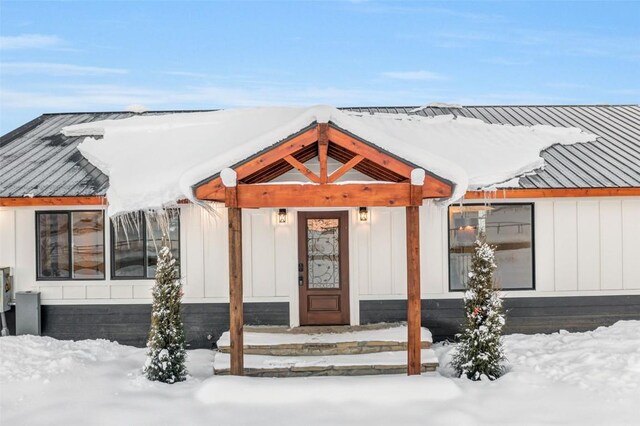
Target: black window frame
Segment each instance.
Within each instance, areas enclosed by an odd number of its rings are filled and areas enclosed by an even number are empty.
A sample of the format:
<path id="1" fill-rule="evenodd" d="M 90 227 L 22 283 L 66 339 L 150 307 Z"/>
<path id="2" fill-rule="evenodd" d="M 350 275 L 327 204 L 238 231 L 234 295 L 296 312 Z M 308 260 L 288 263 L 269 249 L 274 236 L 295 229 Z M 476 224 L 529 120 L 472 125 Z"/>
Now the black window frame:
<path id="1" fill-rule="evenodd" d="M 36 255 L 35 270 L 36 281 L 105 281 L 107 276 L 106 265 L 106 236 L 105 211 L 100 209 L 82 209 L 80 210 L 37 210 L 35 213 L 35 231 Z M 72 213 L 86 213 L 101 212 L 103 221 L 102 238 L 103 236 L 103 262 L 105 269 L 102 278 L 73 278 L 73 228 Z M 39 273 L 40 251 L 40 223 L 39 216 L 45 214 L 67 214 L 69 226 L 68 235 L 69 259 L 69 277 L 41 277 Z"/>
<path id="2" fill-rule="evenodd" d="M 140 211 L 136 213 L 141 217 L 141 223 L 143 243 L 143 255 L 144 265 L 143 263 L 144 276 L 115 276 L 115 231 L 113 221 L 110 220 L 110 276 L 111 280 L 121 281 L 126 280 L 154 280 L 154 277 L 147 277 L 149 254 L 147 250 L 148 245 L 147 236 L 147 219 L 145 213 Z M 182 248 L 181 239 L 181 212 L 179 208 L 175 208 L 178 228 L 177 232 L 178 250 L 179 256 L 177 260 L 178 276 L 181 276 L 181 252 Z"/>
<path id="3" fill-rule="evenodd" d="M 492 203 L 465 203 L 461 204 L 461 207 L 473 206 L 483 206 L 487 205 L 494 206 L 531 206 L 531 251 L 532 273 L 532 285 L 528 287 L 501 289 L 501 291 L 509 292 L 514 291 L 536 291 L 536 270 L 535 247 L 535 203 L 533 202 L 496 203 L 490 202 Z M 450 210 L 452 206 L 450 205 L 447 209 L 447 265 L 448 291 L 451 292 L 458 293 L 466 291 L 464 287 L 460 289 L 452 289 L 450 266 L 451 232 L 451 217 Z"/>

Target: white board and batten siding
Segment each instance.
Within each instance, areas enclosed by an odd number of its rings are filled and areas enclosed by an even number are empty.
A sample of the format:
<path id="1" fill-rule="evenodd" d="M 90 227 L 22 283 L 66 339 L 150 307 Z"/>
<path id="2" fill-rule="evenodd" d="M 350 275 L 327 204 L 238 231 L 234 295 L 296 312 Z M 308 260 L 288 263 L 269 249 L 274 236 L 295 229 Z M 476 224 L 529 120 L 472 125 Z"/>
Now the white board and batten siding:
<path id="1" fill-rule="evenodd" d="M 536 230 L 536 279 L 537 293 L 619 294 L 638 293 L 640 288 L 640 198 L 628 198 L 569 199 L 542 200 L 535 202 Z"/>
<path id="2" fill-rule="evenodd" d="M 43 304 L 57 304 L 150 303 L 153 279 L 110 279 L 110 234 L 108 224 L 105 230 L 105 280 L 66 280 L 40 281 L 36 279 L 36 261 L 35 212 L 39 210 L 100 210 L 103 206 L 81 206 L 77 207 L 34 208 L 30 207 L 0 208 L 0 267 L 9 266 L 13 268 L 16 291 L 40 291 Z M 211 303 L 228 301 L 228 241 L 226 209 L 218 209 L 215 216 L 198 207 L 182 206 L 180 218 L 181 271 L 184 285 L 184 301 L 192 303 Z M 295 245 L 295 229 L 275 228 L 275 213 L 271 210 L 246 210 L 243 216 L 244 232 L 243 250 L 245 285 L 245 300 L 250 301 L 288 301 L 290 290 L 287 286 L 297 278 L 295 270 L 298 261 L 289 255 Z"/>
<path id="3" fill-rule="evenodd" d="M 296 280 L 297 252 L 296 231 L 290 226 L 276 226 L 276 212 L 271 209 L 246 209 L 243 213 L 243 265 L 244 295 L 246 301 L 288 301 L 291 283 Z M 226 301 L 228 297 L 228 233 L 226 209 L 218 209 L 215 216 L 198 207 L 188 206 L 181 209 L 181 233 L 185 242 L 181 250 L 183 270 L 185 301 Z"/>
<path id="4" fill-rule="evenodd" d="M 629 294 L 640 294 L 640 197 L 621 198 L 565 198 L 509 201 L 534 203 L 535 251 L 535 291 L 509 291 L 509 297 Z M 106 254 L 106 279 L 99 281 L 36 281 L 35 207 L 0 208 L 0 266 L 13 266 L 17 290 L 40 290 L 45 304 L 149 303 L 152 280 L 110 280 L 109 231 L 105 232 Z M 350 209 L 349 258 L 352 324 L 359 322 L 358 301 L 363 300 L 406 298 L 405 212 L 403 208 L 370 208 L 368 222 L 359 221 L 357 209 Z M 297 322 L 297 215 L 295 209 L 289 209 L 287 224 L 278 223 L 276 209 L 244 209 L 243 214 L 243 268 L 245 301 L 250 302 L 289 302 L 292 326 Z M 228 298 L 227 218 L 225 208 L 213 216 L 197 206 L 181 206 L 181 260 L 185 303 L 227 302 Z M 459 298 L 461 293 L 448 291 L 448 222 L 446 209 L 427 201 L 421 209 L 421 275 L 423 298 Z M 83 206 L 74 209 L 100 209 Z"/>

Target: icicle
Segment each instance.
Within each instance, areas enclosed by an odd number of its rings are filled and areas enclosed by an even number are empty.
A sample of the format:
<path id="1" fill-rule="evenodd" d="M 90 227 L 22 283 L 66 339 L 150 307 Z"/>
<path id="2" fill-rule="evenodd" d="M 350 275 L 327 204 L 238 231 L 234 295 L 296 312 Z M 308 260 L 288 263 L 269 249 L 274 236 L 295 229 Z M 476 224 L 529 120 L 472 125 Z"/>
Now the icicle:
<path id="1" fill-rule="evenodd" d="M 114 232 L 117 236 L 121 230 L 123 231 L 126 243 L 128 248 L 130 248 L 130 243 L 129 230 L 135 230 L 138 235 L 141 235 L 141 232 L 139 216 L 139 212 L 129 212 L 127 213 L 123 213 L 113 217 L 111 217 L 111 221 L 114 228 Z"/>

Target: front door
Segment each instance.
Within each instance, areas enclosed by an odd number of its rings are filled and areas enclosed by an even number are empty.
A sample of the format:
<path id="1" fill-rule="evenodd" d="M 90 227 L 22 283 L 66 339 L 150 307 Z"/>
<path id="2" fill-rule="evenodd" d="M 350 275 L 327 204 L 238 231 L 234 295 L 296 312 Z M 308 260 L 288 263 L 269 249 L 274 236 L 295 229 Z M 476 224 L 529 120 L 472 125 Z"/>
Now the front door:
<path id="1" fill-rule="evenodd" d="M 348 212 L 298 212 L 298 249 L 299 256 L 298 273 L 300 316 L 300 325 L 332 325 L 349 324 L 348 246 Z"/>

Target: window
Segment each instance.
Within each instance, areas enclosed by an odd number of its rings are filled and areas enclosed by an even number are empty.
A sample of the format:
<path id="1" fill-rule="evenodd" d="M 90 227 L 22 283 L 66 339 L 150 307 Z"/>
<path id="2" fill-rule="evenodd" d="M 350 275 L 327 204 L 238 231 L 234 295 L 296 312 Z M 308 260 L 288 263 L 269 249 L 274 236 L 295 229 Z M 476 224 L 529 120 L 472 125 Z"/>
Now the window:
<path id="1" fill-rule="evenodd" d="M 36 212 L 37 258 L 37 280 L 67 280 L 72 279 L 81 280 L 104 279 L 105 275 L 104 240 L 104 215 L 102 211 L 57 211 L 53 212 Z"/>
<path id="2" fill-rule="evenodd" d="M 450 290 L 454 291 L 464 289 L 470 268 L 472 254 L 474 250 L 474 243 L 479 233 L 484 233 L 488 243 L 496 247 L 495 257 L 497 267 L 494 278 L 498 287 L 506 290 L 521 289 L 534 289 L 533 218 L 533 204 L 495 204 L 493 205 L 478 205 L 450 206 L 449 211 L 449 262 Z"/>
<path id="3" fill-rule="evenodd" d="M 157 261 L 157 254 L 162 244 L 163 228 L 168 233 L 170 249 L 175 259 L 179 260 L 179 210 L 167 210 L 167 215 L 142 214 L 141 212 L 124 217 L 112 222 L 111 230 L 112 264 L 111 275 L 113 279 L 141 279 L 154 278 Z"/>

